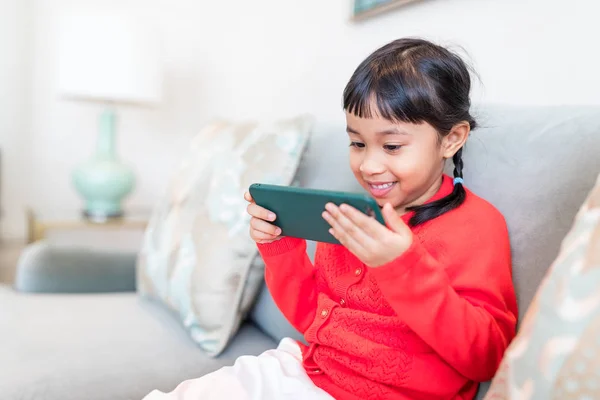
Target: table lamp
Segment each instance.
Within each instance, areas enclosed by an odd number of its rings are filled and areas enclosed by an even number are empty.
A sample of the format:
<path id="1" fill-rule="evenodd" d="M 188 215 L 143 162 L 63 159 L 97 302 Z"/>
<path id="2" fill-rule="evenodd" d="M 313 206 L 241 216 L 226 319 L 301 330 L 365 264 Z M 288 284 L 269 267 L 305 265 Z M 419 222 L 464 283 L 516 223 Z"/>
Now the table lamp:
<path id="1" fill-rule="evenodd" d="M 133 170 L 118 158 L 116 146 L 116 108 L 119 104 L 138 105 L 155 105 L 160 102 L 162 94 L 162 70 L 159 45 L 149 27 L 143 25 L 139 18 L 135 19 L 123 14 L 96 13 L 64 15 L 59 26 L 58 47 L 58 90 L 61 97 L 70 100 L 94 102 L 102 104 L 105 108 L 99 117 L 99 129 L 95 152 L 88 161 L 76 167 L 72 176 L 73 184 L 85 202 L 84 215 L 94 221 L 123 216 L 122 201 L 135 187 L 135 178 Z"/>

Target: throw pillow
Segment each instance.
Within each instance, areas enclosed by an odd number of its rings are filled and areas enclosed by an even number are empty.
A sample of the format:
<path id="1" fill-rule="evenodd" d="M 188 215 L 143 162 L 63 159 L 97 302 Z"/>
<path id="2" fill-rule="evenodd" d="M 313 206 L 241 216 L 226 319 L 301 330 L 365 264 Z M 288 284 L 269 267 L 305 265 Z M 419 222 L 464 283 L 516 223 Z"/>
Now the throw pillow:
<path id="1" fill-rule="evenodd" d="M 519 333 L 509 347 L 485 399 L 519 400 L 540 399 L 582 400 L 596 398 L 600 392 L 600 376 L 598 372 L 600 356 L 600 272 L 600 176 L 596 184 L 579 211 L 570 231 L 563 241 L 559 254 L 547 273 L 524 317 Z"/>
<path id="2" fill-rule="evenodd" d="M 171 183 L 167 196 L 157 206 L 149 223 L 138 259 L 137 283 L 139 292 L 145 297 L 159 300 L 175 311 L 192 338 L 208 355 L 217 356 L 224 350 L 254 301 L 263 281 L 263 267 L 255 244 L 249 236 L 249 219 L 243 194 L 253 182 L 287 185 L 291 184 L 312 129 L 312 118 L 308 115 L 270 123 L 237 124 L 224 122 L 212 124 L 195 137 L 191 144 L 189 153 L 183 160 Z"/>

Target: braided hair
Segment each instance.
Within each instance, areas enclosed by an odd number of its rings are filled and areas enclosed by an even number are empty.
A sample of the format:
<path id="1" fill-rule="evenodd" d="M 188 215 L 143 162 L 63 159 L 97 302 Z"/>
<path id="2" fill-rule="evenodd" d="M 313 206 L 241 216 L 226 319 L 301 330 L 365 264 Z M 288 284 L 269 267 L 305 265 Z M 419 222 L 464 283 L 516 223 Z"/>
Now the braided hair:
<path id="1" fill-rule="evenodd" d="M 426 122 L 436 129 L 440 139 L 448 135 L 456 124 L 467 122 L 472 130 L 476 128 L 476 122 L 470 113 L 470 99 L 471 81 L 468 67 L 460 57 L 443 47 L 422 39 L 404 38 L 392 42 L 375 51 L 360 64 L 346 86 L 343 96 L 343 109 L 361 118 L 371 118 L 374 112 L 389 120 L 416 124 Z M 463 173 L 462 147 L 453 155 L 454 171 L 455 183 L 452 193 L 435 201 L 406 209 L 415 212 L 408 223 L 413 226 L 422 224 L 460 206 L 466 198 L 466 193 L 462 183 Z M 377 109 L 372 111 L 371 103 L 374 98 Z"/>

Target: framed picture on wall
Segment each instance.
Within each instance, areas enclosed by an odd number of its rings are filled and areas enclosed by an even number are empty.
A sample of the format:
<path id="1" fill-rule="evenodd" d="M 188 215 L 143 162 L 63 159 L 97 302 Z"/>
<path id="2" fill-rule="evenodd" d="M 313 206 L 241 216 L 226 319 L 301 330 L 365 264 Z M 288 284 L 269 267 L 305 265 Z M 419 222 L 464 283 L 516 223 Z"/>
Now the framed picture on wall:
<path id="1" fill-rule="evenodd" d="M 360 20 L 371 17 L 380 13 L 411 3 L 416 2 L 422 0 L 354 0 L 353 15 L 353 20 Z"/>

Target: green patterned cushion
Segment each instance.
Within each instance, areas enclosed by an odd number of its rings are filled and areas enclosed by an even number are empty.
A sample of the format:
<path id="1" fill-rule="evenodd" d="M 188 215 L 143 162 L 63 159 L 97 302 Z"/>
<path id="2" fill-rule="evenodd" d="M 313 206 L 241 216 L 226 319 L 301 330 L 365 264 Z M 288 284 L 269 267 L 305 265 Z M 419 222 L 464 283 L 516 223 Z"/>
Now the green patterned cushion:
<path id="1" fill-rule="evenodd" d="M 258 255 L 256 246 L 248 234 L 250 218 L 246 210 L 247 204 L 242 195 L 255 182 L 288 185 L 292 182 L 309 138 L 313 122 L 309 115 L 268 123 L 239 124 L 224 122 L 211 125 L 192 141 L 189 154 L 183 159 L 179 170 L 173 178 L 167 195 L 157 206 L 147 229 L 138 264 L 138 289 L 146 297 L 157 299 L 176 313 L 190 335 L 208 355 L 217 356 L 224 350 L 252 305 L 263 282 L 263 265 Z"/>
<path id="2" fill-rule="evenodd" d="M 599 398 L 600 393 L 600 176 L 597 183 L 580 209 L 569 233 L 564 239 L 558 256 L 548 271 L 525 316 L 518 334 L 510 346 L 486 396 L 485 400 L 559 400 L 589 400 Z"/>

